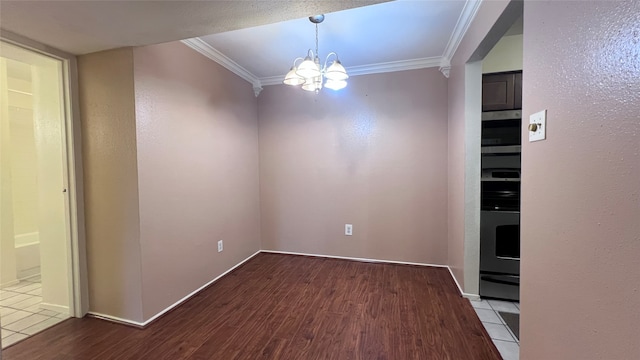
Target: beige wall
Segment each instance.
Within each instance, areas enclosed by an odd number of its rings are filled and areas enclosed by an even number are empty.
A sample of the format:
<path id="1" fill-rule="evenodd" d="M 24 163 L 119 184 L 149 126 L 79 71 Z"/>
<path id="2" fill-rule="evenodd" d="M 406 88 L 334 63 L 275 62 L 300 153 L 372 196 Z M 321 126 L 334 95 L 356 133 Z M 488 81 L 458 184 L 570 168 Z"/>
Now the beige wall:
<path id="1" fill-rule="evenodd" d="M 533 143 L 522 142 L 522 213 L 521 360 L 549 359 L 640 359 L 640 305 L 640 149 L 640 79 L 638 35 L 640 31 L 640 3 L 636 1 L 606 2 L 525 2 L 524 21 L 524 116 L 547 108 L 547 140 Z"/>
<path id="2" fill-rule="evenodd" d="M 523 35 L 512 35 L 502 37 L 500 40 L 482 61 L 482 73 L 488 73 L 522 70 L 523 62 Z"/>
<path id="3" fill-rule="evenodd" d="M 447 80 L 436 68 L 359 76 L 349 79 L 349 86 L 338 92 L 325 89 L 318 95 L 282 85 L 267 87 L 259 97 L 260 149 L 260 178 L 263 248 L 284 251 L 440 264 L 447 263 L 446 223 L 447 195 Z M 345 223 L 353 224 L 353 236 L 344 236 Z"/>
<path id="4" fill-rule="evenodd" d="M 139 208 L 138 196 L 135 109 L 133 65 L 133 48 L 120 49 L 80 56 L 78 60 L 80 106 L 82 123 L 86 238 L 89 281 L 90 311 L 136 321 L 142 321 L 142 299 Z"/>
<path id="5" fill-rule="evenodd" d="M 469 82 L 465 77 L 465 65 L 481 43 L 498 18 L 504 11 L 509 1 L 486 1 L 481 4 L 478 12 L 455 54 L 452 61 L 448 86 L 448 211 L 448 263 L 455 277 L 466 292 L 473 292 L 477 286 L 472 286 L 470 290 L 465 288 L 465 278 L 478 277 L 478 272 L 464 272 L 465 256 L 478 258 L 479 238 L 466 240 L 474 242 L 473 249 L 465 245 L 465 228 L 468 223 L 473 224 L 473 219 L 468 219 L 465 215 L 465 196 L 467 191 L 465 177 L 472 175 L 466 173 L 467 161 L 466 144 L 469 137 L 476 136 L 478 140 L 481 133 L 473 134 L 468 131 L 466 121 L 467 103 L 465 97 L 465 91 L 470 91 L 464 85 Z M 478 122 L 481 110 L 478 107 Z M 480 168 L 478 162 L 475 168 Z M 465 251 L 470 252 L 466 256 Z"/>
<path id="6" fill-rule="evenodd" d="M 84 150 L 85 196 L 91 311 L 137 322 L 144 322 L 221 274 L 260 249 L 257 101 L 250 84 L 179 42 L 134 48 L 128 48 L 81 56 L 79 60 L 79 71 Z M 217 253 L 217 240 L 224 240 L 224 252 Z"/>
<path id="7" fill-rule="evenodd" d="M 138 186 L 140 197 L 140 239 L 142 251 L 142 266 L 144 318 L 148 319 L 224 272 L 260 249 L 260 220 L 259 203 L 257 102 L 250 84 L 209 59 L 178 42 L 134 48 L 138 178 Z M 224 240 L 224 252 L 217 253 L 217 240 Z"/>

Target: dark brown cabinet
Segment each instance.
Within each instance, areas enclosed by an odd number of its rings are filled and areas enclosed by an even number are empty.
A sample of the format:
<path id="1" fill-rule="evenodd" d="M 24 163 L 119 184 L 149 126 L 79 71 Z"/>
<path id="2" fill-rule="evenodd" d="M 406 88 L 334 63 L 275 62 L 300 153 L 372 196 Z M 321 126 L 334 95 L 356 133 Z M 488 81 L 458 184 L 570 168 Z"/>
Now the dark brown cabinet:
<path id="1" fill-rule="evenodd" d="M 482 111 L 514 110 L 522 108 L 522 72 L 510 72 L 508 73 L 501 73 L 487 74 L 483 75 L 482 98 Z"/>

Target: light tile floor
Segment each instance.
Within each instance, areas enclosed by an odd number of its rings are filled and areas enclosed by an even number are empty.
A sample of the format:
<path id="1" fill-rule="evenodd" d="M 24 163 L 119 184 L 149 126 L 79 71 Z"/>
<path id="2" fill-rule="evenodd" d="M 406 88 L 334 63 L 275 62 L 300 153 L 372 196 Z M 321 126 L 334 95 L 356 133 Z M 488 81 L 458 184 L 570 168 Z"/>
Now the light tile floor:
<path id="1" fill-rule="evenodd" d="M 494 300 L 482 300 L 478 301 L 470 301 L 479 318 L 502 356 L 504 360 L 519 360 L 519 341 L 516 337 L 506 325 L 504 321 L 497 312 L 520 313 L 519 307 L 519 303 L 506 301 Z"/>
<path id="2" fill-rule="evenodd" d="M 36 333 L 67 319 L 68 315 L 40 308 L 42 300 L 41 294 L 42 290 L 40 276 L 19 282 L 18 284 L 7 287 L 0 290 L 0 319 L 2 343 L 2 347 L 5 348 Z"/>

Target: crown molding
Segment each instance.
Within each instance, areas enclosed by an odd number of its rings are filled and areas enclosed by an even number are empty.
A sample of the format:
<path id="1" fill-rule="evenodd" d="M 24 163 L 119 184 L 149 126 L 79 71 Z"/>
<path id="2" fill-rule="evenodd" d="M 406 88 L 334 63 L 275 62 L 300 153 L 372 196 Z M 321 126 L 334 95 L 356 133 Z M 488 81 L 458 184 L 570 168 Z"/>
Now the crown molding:
<path id="1" fill-rule="evenodd" d="M 262 84 L 256 76 L 222 53 L 201 39 L 196 37 L 196 38 L 181 40 L 181 42 L 196 51 L 219 64 L 245 80 L 252 84 L 255 96 L 257 97 L 262 90 Z"/>
<path id="2" fill-rule="evenodd" d="M 436 67 L 440 66 L 441 62 L 441 57 L 433 57 L 429 58 L 423 58 L 388 62 L 357 66 L 345 67 L 350 77 L 353 76 L 392 72 L 425 68 Z M 259 78 L 260 81 L 263 86 L 282 84 L 285 74 L 281 75 Z"/>
<path id="3" fill-rule="evenodd" d="M 283 81 L 286 75 L 287 74 L 281 74 L 283 75 L 279 75 L 267 77 L 258 78 L 263 86 L 276 85 L 284 84 L 283 83 Z"/>
<path id="4" fill-rule="evenodd" d="M 445 77 L 449 77 L 450 63 L 462 39 L 466 33 L 478 10 L 483 0 L 467 0 L 459 17 L 443 54 L 441 57 L 435 57 L 396 61 L 349 67 L 345 68 L 350 76 L 354 76 L 381 73 L 427 68 L 434 67 L 438 67 Z M 181 42 L 202 54 L 226 68 L 252 84 L 256 98 L 264 86 L 282 84 L 285 74 L 274 76 L 259 78 L 213 47 L 199 38 L 191 38 L 193 39 L 182 40 Z"/>
<path id="5" fill-rule="evenodd" d="M 483 0 L 467 0 L 462 11 L 443 54 L 440 66 L 440 70 L 447 78 L 449 71 L 451 61 L 462 40 L 475 16 Z"/>
<path id="6" fill-rule="evenodd" d="M 401 71 L 425 68 L 436 67 L 440 65 L 441 59 L 440 57 L 431 57 L 429 58 L 424 58 L 405 60 L 358 66 L 347 67 L 346 70 L 350 76 L 354 76 L 372 74 Z"/>

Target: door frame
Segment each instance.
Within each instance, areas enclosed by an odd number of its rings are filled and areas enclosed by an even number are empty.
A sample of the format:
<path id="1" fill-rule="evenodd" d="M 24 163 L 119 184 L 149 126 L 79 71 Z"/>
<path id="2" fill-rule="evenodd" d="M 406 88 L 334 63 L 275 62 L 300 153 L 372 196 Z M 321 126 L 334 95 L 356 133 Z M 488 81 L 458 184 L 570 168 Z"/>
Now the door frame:
<path id="1" fill-rule="evenodd" d="M 486 35 L 471 55 L 464 65 L 465 117 L 465 173 L 464 196 L 465 200 L 464 221 L 464 292 L 471 295 L 470 298 L 479 299 L 480 265 L 480 208 L 481 198 L 480 189 L 481 153 L 482 75 L 482 61 L 518 18 L 523 15 L 524 5 L 522 1 L 512 0 L 507 5 Z"/>
<path id="2" fill-rule="evenodd" d="M 0 40 L 33 52 L 61 61 L 62 67 L 64 122 L 63 126 L 65 134 L 63 144 L 65 160 L 64 168 L 65 172 L 64 182 L 68 195 L 65 206 L 68 211 L 68 218 L 67 229 L 69 234 L 67 247 L 69 282 L 69 308 L 70 316 L 81 318 L 87 313 L 89 308 L 88 279 L 86 256 L 86 245 L 84 207 L 82 152 L 80 116 L 78 97 L 78 77 L 76 56 L 2 29 L 0 29 Z"/>

